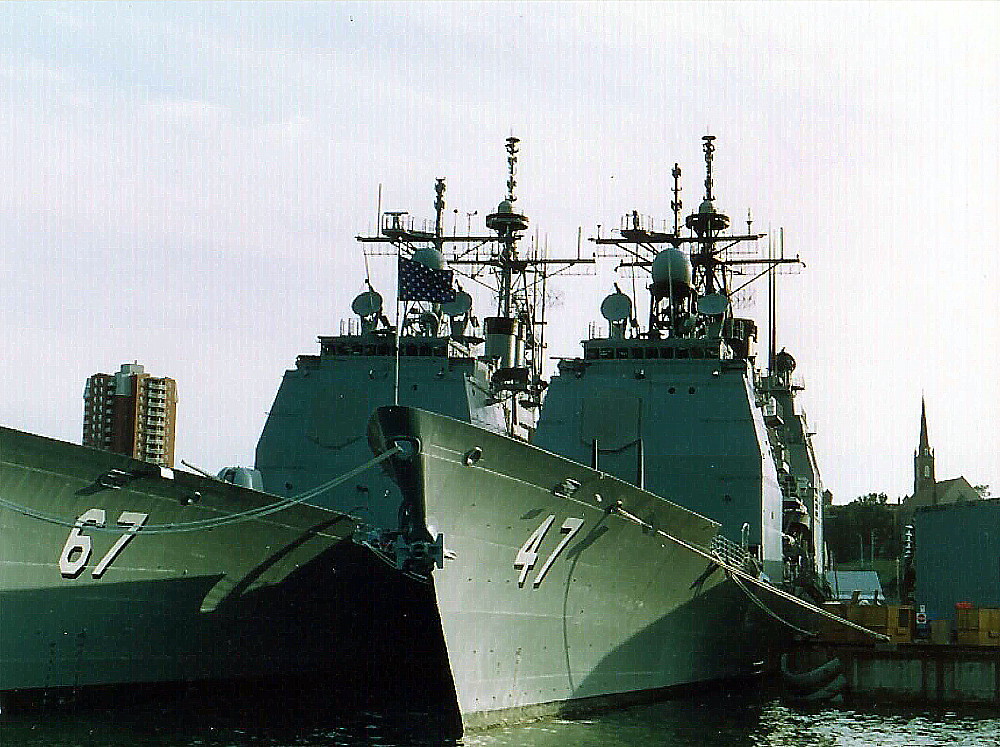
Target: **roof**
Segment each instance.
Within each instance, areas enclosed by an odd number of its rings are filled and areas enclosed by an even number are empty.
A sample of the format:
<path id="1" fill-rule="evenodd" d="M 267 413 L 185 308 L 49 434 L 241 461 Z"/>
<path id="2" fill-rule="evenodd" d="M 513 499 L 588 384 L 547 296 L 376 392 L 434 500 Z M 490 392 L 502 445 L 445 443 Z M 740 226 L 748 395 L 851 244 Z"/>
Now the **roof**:
<path id="1" fill-rule="evenodd" d="M 914 495 L 906 497 L 902 505 L 903 511 L 908 512 L 937 505 L 954 503 L 964 501 L 973 501 L 981 499 L 972 486 L 964 476 L 936 481 L 933 488 L 923 488 Z"/>
<path id="2" fill-rule="evenodd" d="M 877 591 L 877 598 L 883 599 L 884 597 L 878 575 L 874 570 L 851 571 L 847 570 L 831 570 L 825 572 L 826 578 L 832 589 L 836 598 L 840 600 L 851 600 L 854 591 L 860 591 L 860 599 L 871 600 Z"/>

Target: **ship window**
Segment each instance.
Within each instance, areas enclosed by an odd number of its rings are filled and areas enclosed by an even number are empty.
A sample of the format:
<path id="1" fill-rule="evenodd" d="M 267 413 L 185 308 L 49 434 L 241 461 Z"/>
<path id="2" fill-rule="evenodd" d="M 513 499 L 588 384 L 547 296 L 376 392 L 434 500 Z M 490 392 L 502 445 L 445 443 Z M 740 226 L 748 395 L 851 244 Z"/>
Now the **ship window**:
<path id="1" fill-rule="evenodd" d="M 690 350 L 691 354 L 691 358 L 700 359 L 704 357 L 704 350 L 701 348 L 694 348 Z"/>
<path id="2" fill-rule="evenodd" d="M 421 346 L 419 350 L 419 355 L 427 357 L 431 355 L 431 348 L 428 346 Z"/>
<path id="3" fill-rule="evenodd" d="M 367 357 L 375 354 L 376 350 L 374 345 L 366 345 L 364 348 L 364 353 Z"/>
<path id="4" fill-rule="evenodd" d="M 659 358 L 659 349 L 654 347 L 646 349 L 646 359 L 654 359 Z"/>
<path id="5" fill-rule="evenodd" d="M 417 347 L 413 345 L 408 345 L 404 347 L 405 355 L 410 356 L 417 356 Z"/>
<path id="6" fill-rule="evenodd" d="M 706 350 L 705 353 L 707 358 L 720 358 L 720 351 L 716 348 L 713 347 Z"/>
<path id="7" fill-rule="evenodd" d="M 616 357 L 619 359 L 626 359 L 629 357 L 627 348 L 618 348 Z"/>
<path id="8" fill-rule="evenodd" d="M 634 359 L 642 359 L 644 356 L 644 349 L 640 347 L 636 347 L 631 350 L 633 360 Z"/>
<path id="9" fill-rule="evenodd" d="M 661 353 L 661 357 L 667 359 L 672 359 L 674 356 L 674 352 L 675 352 L 673 348 L 664 348 Z"/>
<path id="10" fill-rule="evenodd" d="M 675 387 L 671 387 L 668 389 L 668 393 L 671 394 L 675 394 L 676 392 L 676 391 Z"/>
<path id="11" fill-rule="evenodd" d="M 599 359 L 609 359 L 613 358 L 614 350 L 609 348 L 603 348 L 599 350 Z"/>
<path id="12" fill-rule="evenodd" d="M 689 350 L 684 348 L 676 350 L 676 357 L 679 359 L 687 359 L 689 356 Z"/>
<path id="13" fill-rule="evenodd" d="M 696 389 L 694 388 L 696 387 L 689 387 L 688 392 L 688 393 L 692 395 L 695 394 Z"/>
<path id="14" fill-rule="evenodd" d="M 585 357 L 587 359 L 594 359 L 598 358 L 598 353 L 599 353 L 598 349 L 593 348 L 589 348 L 586 350 Z"/>

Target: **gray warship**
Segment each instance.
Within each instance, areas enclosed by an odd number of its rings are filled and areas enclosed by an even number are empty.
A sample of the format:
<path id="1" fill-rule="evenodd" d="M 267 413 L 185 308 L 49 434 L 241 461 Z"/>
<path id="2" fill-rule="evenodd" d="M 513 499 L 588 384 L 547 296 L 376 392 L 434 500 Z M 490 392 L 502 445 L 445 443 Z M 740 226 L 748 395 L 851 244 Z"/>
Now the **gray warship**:
<path id="1" fill-rule="evenodd" d="M 529 219 L 516 209 L 517 138 L 507 141 L 508 192 L 479 235 L 444 234 L 444 180 L 437 180 L 434 223 L 420 226 L 404 212 L 383 213 L 379 235 L 358 237 L 372 256 L 391 257 L 403 271 L 394 320 L 370 281 L 351 306 L 356 315 L 339 334 L 319 337 L 319 355 L 304 355 L 285 373 L 259 440 L 254 470 L 222 470 L 220 480 L 9 429 L 0 431 L 0 694 L 73 692 L 93 686 L 299 676 L 368 702 L 412 703 L 431 699 L 459 725 L 476 726 L 667 694 L 674 689 L 756 673 L 791 634 L 794 613 L 810 608 L 795 595 L 820 594 L 822 488 L 803 415 L 796 408 L 792 357 L 772 351 L 767 372 L 756 369 L 756 324 L 732 312 L 733 276 L 744 268 L 773 270 L 784 258 L 729 258 L 730 246 L 764 237 L 728 234 L 728 218 L 715 209 L 712 188 L 713 139 L 705 139 L 706 198 L 680 228 L 679 169 L 675 166 L 674 231 L 655 232 L 630 215 L 617 233 L 594 241 L 651 276 L 649 324 L 635 320 L 634 299 L 617 291 L 600 303 L 608 332 L 583 341 L 583 357 L 562 359 L 551 382 L 543 378 L 546 282 L 555 273 L 601 261 L 595 256 L 548 257 L 537 245 L 522 246 Z M 472 283 L 491 283 L 496 312 L 479 322 L 471 295 L 452 282 L 455 269 Z"/>
<path id="2" fill-rule="evenodd" d="M 276 677 L 344 666 L 345 649 L 329 642 L 357 628 L 329 593 L 337 548 L 358 529 L 348 515 L 304 504 L 309 495 L 283 499 L 236 483 L 253 483 L 252 470 L 229 469 L 234 481 L 216 479 L 7 428 L 0 428 L 0 697 L 26 704 L 72 701 L 88 687 Z"/>
<path id="3" fill-rule="evenodd" d="M 805 420 L 794 401 L 802 382 L 793 376 L 794 360 L 771 341 L 768 370 L 757 369 L 757 324 L 733 313 L 734 278 L 770 276 L 791 258 L 732 255 L 732 246 L 765 238 L 763 234 L 730 234 L 728 217 L 714 207 L 713 174 L 714 137 L 705 137 L 706 194 L 698 210 L 680 223 L 680 168 L 674 165 L 674 231 L 647 230 L 633 213 L 617 232 L 593 239 L 606 254 L 651 274 L 649 323 L 638 324 L 632 298 L 617 290 L 600 304 L 608 332 L 583 341 L 583 357 L 561 359 L 552 381 L 543 379 L 545 286 L 552 274 L 600 260 L 580 254 L 558 259 L 522 242 L 529 218 L 516 210 L 517 138 L 508 139 L 508 193 L 486 220 L 486 233 L 444 234 L 444 179 L 436 181 L 435 221 L 422 225 L 401 212 L 383 213 L 379 235 L 357 237 L 377 255 L 417 263 L 453 290 L 440 296 L 397 292 L 396 324 L 371 284 L 352 303 L 358 318 L 339 336 L 320 337 L 320 355 L 301 355 L 283 380 L 257 447 L 256 465 L 271 493 L 305 491 L 369 457 L 399 449 L 380 470 L 325 493 L 323 506 L 350 513 L 363 523 L 354 540 L 397 572 L 433 590 L 437 644 L 448 690 L 465 726 L 480 726 L 597 705 L 660 696 L 678 687 L 742 677 L 765 667 L 802 619 L 800 596 L 822 600 L 822 485 Z M 451 285 L 453 272 L 481 284 L 490 277 L 496 308 L 478 324 L 470 295 Z M 363 593 L 383 597 L 376 584 Z"/>

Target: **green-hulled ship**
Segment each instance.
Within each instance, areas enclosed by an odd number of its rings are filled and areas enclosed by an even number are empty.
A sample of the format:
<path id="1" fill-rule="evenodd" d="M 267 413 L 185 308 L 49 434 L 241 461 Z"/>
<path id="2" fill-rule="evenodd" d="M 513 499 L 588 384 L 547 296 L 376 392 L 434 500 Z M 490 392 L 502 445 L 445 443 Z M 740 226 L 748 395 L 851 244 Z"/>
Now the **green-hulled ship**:
<path id="1" fill-rule="evenodd" d="M 802 416 L 795 410 L 791 356 L 773 354 L 767 373 L 756 370 L 756 324 L 732 313 L 732 272 L 751 260 L 727 256 L 728 247 L 761 235 L 732 235 L 712 196 L 713 138 L 705 138 L 706 197 L 681 228 L 679 188 L 675 183 L 673 232 L 647 230 L 631 215 L 616 234 L 595 241 L 623 249 L 629 265 L 651 272 L 649 323 L 638 324 L 631 298 L 618 291 L 600 303 L 608 334 L 585 340 L 583 357 L 562 360 L 552 382 L 542 380 L 545 283 L 552 273 L 598 261 L 593 257 L 550 258 L 519 243 L 529 220 L 515 209 L 516 138 L 508 139 L 509 190 L 480 235 L 444 235 L 444 180 L 436 183 L 436 221 L 420 229 L 402 213 L 384 213 L 379 236 L 359 237 L 371 251 L 395 257 L 406 272 L 394 321 L 371 284 L 352 304 L 358 318 L 342 335 L 321 337 L 319 355 L 302 355 L 285 375 L 259 441 L 255 465 L 264 482 L 253 489 L 6 429 L 0 439 L 0 691 L 38 691 L 100 685 L 336 672 L 329 681 L 383 701 L 433 694 L 465 724 L 486 724 L 589 704 L 649 697 L 679 686 L 738 677 L 756 671 L 790 630 L 777 620 L 800 603 L 772 584 L 815 590 L 820 569 L 821 483 Z M 496 314 L 477 322 L 471 296 L 452 284 L 449 267 L 494 283 Z M 765 271 L 785 260 L 762 259 Z"/>
<path id="2" fill-rule="evenodd" d="M 552 382 L 542 380 L 545 283 L 550 275 L 597 261 L 579 254 L 558 259 L 519 243 L 529 219 L 515 208 L 517 139 L 508 139 L 508 194 L 486 219 L 487 233 L 446 236 L 443 231 L 444 181 L 436 183 L 436 221 L 419 228 L 402 213 L 385 213 L 379 236 L 358 237 L 378 255 L 411 258 L 436 278 L 455 269 L 481 282 L 492 276 L 496 306 L 477 328 L 467 293 L 435 298 L 403 291 L 398 324 L 391 324 L 379 295 L 369 288 L 353 302 L 360 318 L 351 334 L 321 338 L 319 356 L 301 356 L 284 378 L 258 446 L 257 464 L 269 489 L 303 490 L 393 444 L 402 449 L 380 472 L 327 493 L 327 505 L 368 518 L 361 542 L 385 562 L 432 584 L 455 702 L 465 724 L 485 724 L 563 710 L 576 704 L 633 699 L 679 686 L 737 677 L 756 671 L 792 630 L 777 620 L 797 607 L 771 584 L 821 598 L 821 483 L 803 417 L 795 408 L 794 363 L 788 353 L 773 354 L 769 372 L 757 371 L 756 324 L 732 313 L 733 272 L 751 268 L 763 275 L 790 260 L 729 255 L 732 245 L 764 238 L 758 234 L 732 235 L 712 193 L 713 137 L 705 138 L 706 199 L 681 227 L 676 165 L 673 232 L 646 230 L 634 214 L 612 235 L 595 239 L 651 274 L 649 324 L 639 325 L 629 296 L 617 291 L 599 304 L 608 332 L 585 340 L 583 357 L 562 360 Z M 361 425 L 373 409 L 367 444 L 360 437 Z M 397 325 L 404 334 L 398 352 L 393 340 Z"/>

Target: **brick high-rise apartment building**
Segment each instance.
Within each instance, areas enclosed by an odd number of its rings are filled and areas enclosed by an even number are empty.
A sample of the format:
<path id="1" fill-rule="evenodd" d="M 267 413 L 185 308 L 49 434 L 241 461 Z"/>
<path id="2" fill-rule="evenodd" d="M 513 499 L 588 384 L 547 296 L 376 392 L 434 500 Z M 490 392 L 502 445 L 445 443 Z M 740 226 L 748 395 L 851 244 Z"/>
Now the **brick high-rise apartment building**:
<path id="1" fill-rule="evenodd" d="M 83 445 L 101 448 L 167 467 L 173 467 L 177 394 L 175 381 L 170 378 L 156 378 L 145 372 L 143 365 L 135 364 L 122 364 L 120 371 L 114 374 L 96 373 L 88 378 L 84 393 Z"/>

